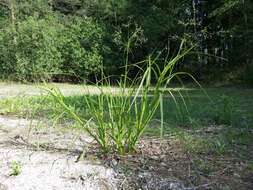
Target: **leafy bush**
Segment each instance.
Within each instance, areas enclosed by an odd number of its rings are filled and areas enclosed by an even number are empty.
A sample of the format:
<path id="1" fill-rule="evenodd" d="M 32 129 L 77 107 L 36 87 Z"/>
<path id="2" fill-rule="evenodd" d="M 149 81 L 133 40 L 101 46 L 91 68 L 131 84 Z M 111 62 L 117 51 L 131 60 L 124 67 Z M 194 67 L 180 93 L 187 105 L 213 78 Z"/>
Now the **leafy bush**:
<path id="1" fill-rule="evenodd" d="M 21 81 L 34 81 L 49 80 L 53 74 L 59 71 L 58 68 L 62 61 L 60 52 L 58 51 L 60 43 L 58 39 L 59 33 L 63 25 L 58 24 L 53 18 L 37 20 L 31 17 L 30 16 L 27 20 L 17 23 L 16 29 L 9 27 L 6 28 L 1 35 L 1 59 L 0 63 L 1 65 L 2 73 L 4 73 L 13 79 Z"/>
<path id="2" fill-rule="evenodd" d="M 102 64 L 102 60 L 101 51 L 103 45 L 102 40 L 103 42 L 103 30 L 99 25 L 88 18 L 80 18 L 70 18 L 67 22 L 66 26 L 61 37 L 62 47 L 60 51 L 62 55 L 63 62 L 60 68 L 63 73 L 65 77 L 72 76 L 81 80 L 86 80 L 90 74 L 96 72 L 101 69 Z"/>
<path id="3" fill-rule="evenodd" d="M 18 22 L 15 28 L 11 25 L 5 28 L 0 34 L 0 73 L 2 74 L 1 78 L 8 78 L 20 81 L 47 81 L 51 79 L 57 79 L 62 75 L 64 76 L 64 80 L 71 78 L 86 80 L 90 74 L 96 72 L 101 69 L 102 63 L 102 57 L 101 53 L 103 36 L 103 31 L 101 27 L 90 19 L 88 18 L 72 18 L 66 19 L 64 24 L 60 22 L 57 18 L 51 17 L 43 19 L 36 19 L 32 17 L 28 17 L 25 21 Z"/>
<path id="4" fill-rule="evenodd" d="M 15 52 L 16 48 L 14 44 L 14 37 L 15 31 L 14 33 L 13 28 L 10 27 L 0 32 L 0 75 L 1 73 L 0 78 L 2 78 L 6 79 L 10 77 L 10 74 L 14 74 L 15 73 L 16 59 Z"/>

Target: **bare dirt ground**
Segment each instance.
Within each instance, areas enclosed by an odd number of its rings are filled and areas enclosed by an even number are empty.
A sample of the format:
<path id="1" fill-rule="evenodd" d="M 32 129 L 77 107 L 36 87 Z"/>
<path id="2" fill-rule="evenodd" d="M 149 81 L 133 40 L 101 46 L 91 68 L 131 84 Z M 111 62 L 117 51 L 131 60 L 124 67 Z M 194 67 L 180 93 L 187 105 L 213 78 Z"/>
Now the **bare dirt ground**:
<path id="1" fill-rule="evenodd" d="M 74 131 L 64 131 L 50 127 L 52 124 L 42 121 L 32 121 L 20 118 L 0 116 L 0 190 L 58 190 L 83 189 L 92 190 L 107 189 L 111 190 L 116 189 L 130 189 L 127 177 L 135 180 L 132 189 L 136 189 L 139 185 L 145 189 L 164 189 L 181 190 L 185 189 L 183 185 L 176 180 L 171 178 L 154 181 L 149 181 L 149 179 L 157 179 L 148 173 L 139 172 L 135 173 L 131 173 L 128 177 L 118 171 L 124 164 L 123 171 L 129 166 L 120 161 L 128 160 L 124 158 L 119 159 L 113 155 L 99 159 L 98 150 L 95 144 L 93 144 L 92 139 L 85 135 Z M 40 89 L 40 85 L 30 85 L 7 83 L 0 83 L 0 98 L 10 98 L 20 96 L 31 96 L 42 95 L 44 92 Z M 98 94 L 102 90 L 92 86 L 87 86 L 64 84 L 49 84 L 59 88 L 64 95 L 77 95 L 89 93 Z M 117 93 L 118 89 L 103 87 L 103 92 L 110 92 Z M 13 163 L 19 164 L 18 175 L 14 175 Z M 132 159 L 138 163 L 140 160 Z M 81 154 L 84 159 L 80 159 Z"/>
<path id="2" fill-rule="evenodd" d="M 61 134 L 53 132 L 48 127 L 41 131 L 36 128 L 35 132 L 33 127 L 38 125 L 38 121 L 33 122 L 23 119 L 16 118 L 0 117 L 0 190 L 26 190 L 31 189 L 36 190 L 45 189 L 49 190 L 54 189 L 110 189 L 116 189 L 116 180 L 114 171 L 101 165 L 98 161 L 84 161 L 76 162 L 76 158 L 83 148 L 84 144 L 72 134 Z M 0 83 L 0 98 L 7 98 L 19 96 L 30 96 L 44 94 L 38 85 L 31 85 Z M 89 92 L 90 88 L 76 85 L 58 84 L 56 87 L 60 88 L 64 95 L 68 95 L 81 94 L 85 92 Z M 15 161 L 20 167 L 20 174 L 16 176 L 12 176 L 12 165 Z M 68 155 L 71 147 L 76 151 L 73 155 Z M 97 93 L 98 89 L 92 88 L 93 93 Z M 86 142 L 91 140 L 87 137 L 83 137 Z"/>
<path id="3" fill-rule="evenodd" d="M 40 190 L 44 189 L 49 190 L 62 190 L 95 189 L 93 190 L 102 189 L 117 189 L 118 180 L 116 178 L 116 173 L 110 168 L 104 166 L 96 159 L 81 160 L 77 162 L 77 158 L 85 146 L 89 146 L 83 142 L 91 143 L 91 139 L 83 135 L 76 138 L 76 134 L 56 132 L 51 129 L 46 128 L 40 129 L 32 128 L 36 125 L 37 121 L 31 122 L 27 120 L 23 119 L 0 117 L 0 190 Z M 14 170 L 12 166 L 14 162 L 19 164 L 20 169 L 20 173 L 16 176 L 13 175 Z"/>
<path id="4" fill-rule="evenodd" d="M 168 155 L 164 155 L 172 145 L 164 144 L 167 150 L 160 151 L 160 143 L 152 144 L 154 141 L 145 140 L 140 143 L 140 147 L 144 151 L 133 155 L 124 156 L 110 155 L 99 155 L 97 145 L 93 143 L 92 139 L 84 134 L 77 131 L 64 130 L 64 126 L 58 126 L 50 128 L 51 124 L 44 121 L 31 121 L 24 119 L 2 116 L 0 116 L 0 190 L 73 190 L 98 190 L 131 189 L 160 190 L 164 189 L 169 190 L 193 190 L 196 188 L 186 188 L 177 178 L 173 177 L 173 172 L 169 171 L 169 165 L 165 164 L 168 160 L 163 160 L 160 156 L 167 158 L 167 156 L 174 158 L 172 154 Z M 19 165 L 18 174 L 14 176 L 15 170 L 13 167 L 13 162 Z"/>
<path id="5" fill-rule="evenodd" d="M 29 96 L 42 95 L 46 92 L 40 88 L 45 84 L 34 84 L 30 85 L 28 84 L 6 83 L 0 82 L 0 98 L 9 98 L 19 96 Z M 94 86 L 84 85 L 60 84 L 62 83 L 50 83 L 50 87 L 54 87 L 59 88 L 61 92 L 65 95 L 77 95 L 90 93 L 93 94 L 97 94 L 101 93 L 101 89 L 105 92 L 111 92 L 115 93 L 120 89 L 114 88 L 104 87 L 100 89 Z"/>

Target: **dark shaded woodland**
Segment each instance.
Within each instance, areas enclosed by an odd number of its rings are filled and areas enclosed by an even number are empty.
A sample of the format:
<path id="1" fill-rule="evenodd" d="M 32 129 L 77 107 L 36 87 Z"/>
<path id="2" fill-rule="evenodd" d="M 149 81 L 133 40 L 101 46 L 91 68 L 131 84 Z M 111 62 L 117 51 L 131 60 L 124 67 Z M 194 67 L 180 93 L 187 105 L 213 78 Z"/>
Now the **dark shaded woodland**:
<path id="1" fill-rule="evenodd" d="M 178 66 L 178 70 L 190 72 L 199 80 L 209 83 L 217 81 L 252 84 L 253 80 L 252 52 L 253 2 L 249 0 L 176 0 L 171 1 L 165 0 L 24 0 L 0 0 L 0 68 L 1 78 L 20 81 L 69 81 L 73 82 L 94 81 L 98 72 L 102 70 L 109 75 L 119 75 L 120 68 L 127 56 L 132 64 L 144 60 L 148 55 L 156 56 L 161 53 L 159 60 L 172 57 L 178 52 L 182 40 L 186 41 L 183 48 L 195 47 L 193 52 Z M 131 52 L 126 56 L 126 48 Z M 130 38 L 132 43 L 127 44 Z"/>

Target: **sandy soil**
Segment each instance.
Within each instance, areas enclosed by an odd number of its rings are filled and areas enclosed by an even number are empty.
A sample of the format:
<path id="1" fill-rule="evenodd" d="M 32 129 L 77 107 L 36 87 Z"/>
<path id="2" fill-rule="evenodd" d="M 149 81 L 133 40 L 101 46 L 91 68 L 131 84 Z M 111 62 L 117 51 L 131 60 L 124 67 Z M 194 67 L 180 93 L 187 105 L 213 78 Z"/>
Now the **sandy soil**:
<path id="1" fill-rule="evenodd" d="M 44 85 L 42 84 L 34 84 L 30 85 L 13 83 L 1 83 L 0 81 L 0 98 L 9 98 L 19 96 L 30 96 L 41 95 L 45 94 L 45 91 L 40 88 Z M 101 90 L 106 93 L 107 92 L 115 93 L 119 92 L 119 88 L 104 87 L 100 89 L 100 88 L 94 86 L 84 85 L 75 85 L 69 84 L 63 83 L 65 84 L 57 83 L 50 83 L 50 87 L 54 87 L 60 89 L 60 90 L 63 94 L 67 96 L 70 95 L 91 94 L 97 94 L 101 93 Z"/>
<path id="2" fill-rule="evenodd" d="M 57 132 L 52 129 L 46 128 L 37 129 L 38 120 L 31 122 L 23 119 L 0 117 L 0 190 L 73 190 L 83 189 L 92 190 L 117 189 L 118 180 L 116 178 L 116 173 L 110 168 L 105 167 L 96 159 L 93 160 L 89 159 L 76 162 L 79 152 L 92 140 L 84 135 L 77 138 L 77 134 L 71 134 L 63 132 Z M 13 171 L 12 166 L 13 162 L 17 162 L 21 169 L 21 173 L 16 176 L 12 176 Z"/>

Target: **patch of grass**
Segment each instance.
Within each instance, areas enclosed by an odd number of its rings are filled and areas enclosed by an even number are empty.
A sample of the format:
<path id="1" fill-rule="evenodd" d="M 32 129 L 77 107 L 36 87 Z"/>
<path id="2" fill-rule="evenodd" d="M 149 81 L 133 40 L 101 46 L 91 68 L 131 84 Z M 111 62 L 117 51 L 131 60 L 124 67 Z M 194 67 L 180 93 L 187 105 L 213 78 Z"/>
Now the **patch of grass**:
<path id="1" fill-rule="evenodd" d="M 240 147 L 239 155 L 243 156 L 247 154 L 247 148 L 252 142 L 252 134 L 253 122 L 253 103 L 252 98 L 253 94 L 253 90 L 249 89 L 222 88 L 216 89 L 206 89 L 209 97 L 205 96 L 202 91 L 193 89 L 189 90 L 185 89 L 179 89 L 180 93 L 184 96 L 184 103 L 179 94 L 178 89 L 173 92 L 178 105 L 166 92 L 163 96 L 163 135 L 174 135 L 184 142 L 186 150 L 194 153 L 203 152 L 207 152 L 220 155 L 233 151 L 236 147 Z M 17 115 L 23 117 L 29 117 L 33 119 L 37 119 L 44 118 L 60 122 L 73 121 L 73 118 L 69 117 L 55 101 L 52 97 L 46 96 L 40 96 L 36 97 L 19 97 L 12 99 L 6 99 L 0 100 L 0 112 L 3 114 Z M 118 106 L 111 106 L 105 100 L 103 105 L 97 105 L 98 100 L 102 98 L 96 95 L 87 97 L 87 95 L 80 95 L 76 96 L 70 96 L 64 97 L 64 103 L 79 116 L 87 120 L 98 112 L 102 113 L 103 110 L 108 110 L 109 106 L 116 111 Z M 154 115 L 153 120 L 145 128 L 144 135 L 151 136 L 161 136 L 160 113 L 159 108 Z M 87 98 L 91 101 L 95 102 L 92 113 L 87 105 Z M 108 123 L 108 117 L 103 120 Z M 218 127 L 223 129 L 217 131 Z M 78 127 L 78 125 L 70 125 L 73 126 Z M 131 123 L 124 122 L 128 125 Z M 136 100 L 141 101 L 138 98 Z M 187 105 L 187 111 L 185 104 Z M 107 98 L 103 97 L 104 100 Z"/>
<path id="2" fill-rule="evenodd" d="M 253 172 L 253 161 L 252 161 L 248 163 L 247 168 L 249 170 L 252 172 Z"/>
<path id="3" fill-rule="evenodd" d="M 50 116 L 53 112 L 52 113 L 53 102 L 49 97 L 45 96 L 30 97 L 26 97 L 20 96 L 22 97 L 11 98 L 0 100 L 1 104 L 0 113 L 6 115 L 14 115 L 23 116 L 21 117 L 28 115 L 35 115 L 39 118 L 40 117 L 50 117 Z"/>
<path id="4" fill-rule="evenodd" d="M 231 125 L 237 128 L 240 127 L 253 127 L 253 103 L 252 99 L 253 95 L 253 90 L 251 89 L 222 88 L 218 88 L 216 89 L 205 89 L 208 95 L 207 97 L 201 90 L 182 91 L 180 92 L 185 98 L 184 103 L 178 95 L 177 100 L 179 108 L 175 109 L 171 109 L 176 106 L 170 97 L 165 97 L 164 102 L 164 120 L 168 123 L 173 125 L 177 125 L 187 127 L 194 127 L 207 126 L 212 124 L 215 125 Z M 184 105 L 186 103 L 187 109 Z M 158 118 L 159 112 L 157 116 Z"/>
<path id="5" fill-rule="evenodd" d="M 185 97 L 185 101 L 187 106 L 187 111 L 182 100 L 178 95 L 178 90 L 173 92 L 178 104 L 177 106 L 169 94 L 163 96 L 163 107 L 164 133 L 166 134 L 167 128 L 178 126 L 189 128 L 200 128 L 211 125 L 222 125 L 224 124 L 231 125 L 236 128 L 253 128 L 253 103 L 252 99 L 253 95 L 253 90 L 249 89 L 219 88 L 215 89 L 206 89 L 207 92 L 210 98 L 204 95 L 202 91 L 196 89 L 192 90 L 183 89 L 179 90 L 181 94 Z M 7 115 L 16 115 L 24 117 L 31 115 L 37 118 L 44 117 L 48 119 L 52 119 L 60 113 L 61 109 L 50 96 L 37 96 L 35 97 L 19 97 L 0 100 L 0 113 Z M 66 104 L 74 109 L 80 115 L 89 117 L 89 113 L 87 107 L 84 106 L 86 99 L 85 95 L 77 95 L 73 96 L 68 96 L 64 98 Z M 154 116 L 154 120 L 160 120 L 160 110 L 158 110 Z M 151 129 L 156 133 L 156 128 L 160 129 L 158 124 L 157 127 Z M 95 94 L 93 97 L 96 98 Z"/>

